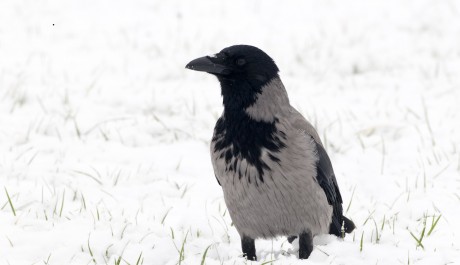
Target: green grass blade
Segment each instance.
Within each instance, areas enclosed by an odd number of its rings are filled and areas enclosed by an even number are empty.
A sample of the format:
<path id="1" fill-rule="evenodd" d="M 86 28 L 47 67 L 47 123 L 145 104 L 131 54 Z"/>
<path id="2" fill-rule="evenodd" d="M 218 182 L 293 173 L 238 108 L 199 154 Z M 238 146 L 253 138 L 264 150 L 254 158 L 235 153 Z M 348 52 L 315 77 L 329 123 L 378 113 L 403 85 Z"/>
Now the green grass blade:
<path id="1" fill-rule="evenodd" d="M 187 232 L 184 239 L 182 243 L 181 249 L 179 253 L 179 260 L 178 264 L 180 265 L 185 258 L 185 246 L 188 235 L 189 232 Z"/>
<path id="2" fill-rule="evenodd" d="M 419 239 L 410 231 L 409 231 L 411 235 L 417 243 L 417 248 L 418 246 L 422 247 L 423 250 L 424 248 L 424 247 L 421 240 L 423 239 L 423 235 L 422 233 L 421 239 Z M 424 234 L 424 231 L 423 232 Z"/>
<path id="3" fill-rule="evenodd" d="M 203 254 L 202 259 L 200 264 L 203 265 L 205 264 L 206 256 L 209 249 L 212 245 L 212 244 L 208 246 L 205 250 Z"/>
<path id="4" fill-rule="evenodd" d="M 434 220 L 435 216 L 433 216 L 433 221 L 430 229 L 427 234 L 427 236 L 430 236 L 436 226 L 437 226 L 438 222 L 440 219 L 442 215 L 438 216 L 436 220 Z"/>
<path id="5" fill-rule="evenodd" d="M 6 195 L 8 199 L 8 201 L 14 215 L 15 216 L 16 216 L 16 212 L 10 197 L 8 192 L 6 188 L 7 187 L 4 187 Z"/>
<path id="6" fill-rule="evenodd" d="M 136 263 L 136 265 L 138 265 L 142 264 L 143 262 L 141 264 L 142 257 L 142 252 L 141 252 Z"/>

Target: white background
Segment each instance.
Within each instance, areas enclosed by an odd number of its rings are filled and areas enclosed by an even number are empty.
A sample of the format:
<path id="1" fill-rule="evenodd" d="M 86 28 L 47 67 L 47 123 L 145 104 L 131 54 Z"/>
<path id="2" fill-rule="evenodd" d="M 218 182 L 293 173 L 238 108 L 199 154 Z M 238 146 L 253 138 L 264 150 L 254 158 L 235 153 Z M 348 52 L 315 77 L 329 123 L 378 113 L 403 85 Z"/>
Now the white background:
<path id="1" fill-rule="evenodd" d="M 246 264 L 241 256 L 240 239 L 230 219 L 210 163 L 209 144 L 214 124 L 222 109 L 219 86 L 213 76 L 184 69 L 185 64 L 196 57 L 215 53 L 232 44 L 251 44 L 263 49 L 276 61 L 293 105 L 316 126 L 332 160 L 344 201 L 345 212 L 359 227 L 342 241 L 332 236 L 322 236 L 315 239 L 316 246 L 308 261 L 297 261 L 297 242 L 291 245 L 283 238 L 256 241 L 257 254 L 261 263 L 273 260 L 275 264 L 460 264 L 460 3 L 456 1 L 419 0 L 345 1 L 239 1 L 55 0 L 0 0 L 0 264 L 151 264 L 200 264 L 204 256 L 206 264 Z M 424 228 L 423 249 L 412 236 L 419 238 Z M 8 191 L 15 215 L 7 197 Z"/>

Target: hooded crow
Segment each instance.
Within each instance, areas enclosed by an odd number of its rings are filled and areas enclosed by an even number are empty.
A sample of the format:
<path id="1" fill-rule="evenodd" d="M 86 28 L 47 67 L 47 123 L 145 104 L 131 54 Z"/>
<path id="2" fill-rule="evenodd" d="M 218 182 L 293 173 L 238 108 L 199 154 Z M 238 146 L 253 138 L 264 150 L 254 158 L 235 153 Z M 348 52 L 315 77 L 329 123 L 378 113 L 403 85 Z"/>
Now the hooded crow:
<path id="1" fill-rule="evenodd" d="M 345 232 L 350 233 L 355 227 L 354 223 L 343 215 L 342 199 L 331 162 L 315 129 L 301 114 L 290 105 L 287 93 L 278 74 L 279 70 L 274 61 L 264 52 L 256 47 L 245 45 L 236 45 L 224 49 L 217 54 L 196 59 L 185 65 L 188 69 L 210 73 L 217 77 L 220 83 L 224 109 L 223 113 L 216 123 L 211 144 L 211 155 L 214 171 L 218 182 L 222 187 L 226 204 L 233 222 L 241 237 L 243 255 L 250 260 L 256 260 L 255 239 L 287 236 L 290 242 L 299 236 L 299 259 L 307 259 L 313 250 L 313 239 L 315 235 L 329 233 L 343 238 Z"/>

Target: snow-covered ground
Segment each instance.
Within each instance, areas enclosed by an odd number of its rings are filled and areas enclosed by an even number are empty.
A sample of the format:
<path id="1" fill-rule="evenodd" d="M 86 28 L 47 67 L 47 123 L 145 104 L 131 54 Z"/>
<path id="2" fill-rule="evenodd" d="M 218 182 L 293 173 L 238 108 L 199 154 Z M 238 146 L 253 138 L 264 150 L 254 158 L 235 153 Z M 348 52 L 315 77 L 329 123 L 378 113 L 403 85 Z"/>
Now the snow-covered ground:
<path id="1" fill-rule="evenodd" d="M 452 0 L 263 1 L 111 0 L 0 0 L 0 264 L 203 264 L 259 264 L 365 264 L 460 264 L 460 55 L 460 2 Z M 185 63 L 199 56 L 214 53 L 227 46 L 243 43 L 258 46 L 275 58 L 293 105 L 316 125 L 331 157 L 342 193 L 346 213 L 359 227 L 342 241 L 331 236 L 315 238 L 316 247 L 308 261 L 297 260 L 297 241 L 292 245 L 283 238 L 256 241 L 259 262 L 247 262 L 241 257 L 240 238 L 232 225 L 210 163 L 209 144 L 214 124 L 222 109 L 218 83 L 211 75 L 184 70 Z"/>

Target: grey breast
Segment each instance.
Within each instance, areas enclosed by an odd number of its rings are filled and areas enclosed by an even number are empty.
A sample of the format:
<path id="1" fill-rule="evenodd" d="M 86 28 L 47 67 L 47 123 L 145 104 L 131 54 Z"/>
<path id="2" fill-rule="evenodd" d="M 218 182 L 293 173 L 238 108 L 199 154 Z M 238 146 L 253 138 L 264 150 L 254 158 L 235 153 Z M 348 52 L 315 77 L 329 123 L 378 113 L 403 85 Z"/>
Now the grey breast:
<path id="1" fill-rule="evenodd" d="M 277 114 L 277 133 L 284 132 L 286 137 L 285 147 L 275 154 L 266 149 L 262 150 L 261 160 L 268 165 L 268 169 L 264 169 L 264 182 L 257 181 L 259 173 L 256 168 L 243 158 L 236 156 L 227 161 L 222 157 L 222 153 L 232 149 L 231 145 L 224 150 L 214 151 L 214 141 L 211 145 L 211 153 L 213 166 L 218 180 L 222 187 L 226 204 L 233 222 L 240 235 L 244 235 L 254 238 L 268 238 L 280 235 L 293 235 L 308 230 L 314 235 L 327 232 L 331 221 L 332 207 L 328 204 L 326 196 L 316 180 L 316 164 L 317 160 L 315 142 L 321 143 L 317 133 L 311 125 L 296 110 L 289 106 L 295 111 L 282 112 Z M 236 164 L 235 170 L 231 171 L 226 170 L 229 163 Z"/>

